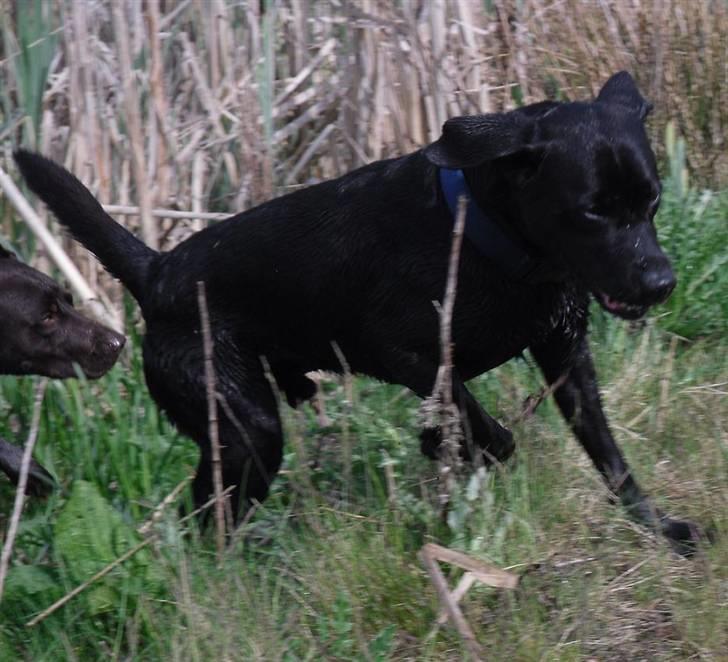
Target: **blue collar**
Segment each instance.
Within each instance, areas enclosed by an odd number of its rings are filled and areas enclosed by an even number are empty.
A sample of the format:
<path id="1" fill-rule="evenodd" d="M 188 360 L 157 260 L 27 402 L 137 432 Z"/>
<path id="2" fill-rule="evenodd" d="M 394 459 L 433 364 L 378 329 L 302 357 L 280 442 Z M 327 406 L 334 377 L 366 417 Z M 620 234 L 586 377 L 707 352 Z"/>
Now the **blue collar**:
<path id="1" fill-rule="evenodd" d="M 456 218 L 458 198 L 463 195 L 468 199 L 465 223 L 465 234 L 479 252 L 510 276 L 518 280 L 525 280 L 538 268 L 537 262 L 527 253 L 525 249 L 508 236 L 498 224 L 481 210 L 471 194 L 462 170 L 439 168 L 440 185 L 453 219 Z"/>

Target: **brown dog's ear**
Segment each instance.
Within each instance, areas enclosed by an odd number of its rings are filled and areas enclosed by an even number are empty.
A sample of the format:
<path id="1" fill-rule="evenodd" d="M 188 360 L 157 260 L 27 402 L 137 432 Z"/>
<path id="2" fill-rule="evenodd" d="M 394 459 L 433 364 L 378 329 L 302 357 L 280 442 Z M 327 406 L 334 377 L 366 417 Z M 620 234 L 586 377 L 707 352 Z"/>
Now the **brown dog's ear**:
<path id="1" fill-rule="evenodd" d="M 622 71 L 609 78 L 602 88 L 596 100 L 598 102 L 620 105 L 629 109 L 638 114 L 640 119 L 644 119 L 652 109 L 652 105 L 642 97 L 632 76 L 626 71 Z"/>
<path id="2" fill-rule="evenodd" d="M 531 124 L 527 118 L 515 113 L 497 113 L 483 115 L 458 117 L 447 120 L 443 126 L 441 138 L 423 149 L 428 160 L 439 167 L 455 169 L 473 167 L 495 159 L 516 153 L 525 146 L 527 133 L 526 128 Z"/>

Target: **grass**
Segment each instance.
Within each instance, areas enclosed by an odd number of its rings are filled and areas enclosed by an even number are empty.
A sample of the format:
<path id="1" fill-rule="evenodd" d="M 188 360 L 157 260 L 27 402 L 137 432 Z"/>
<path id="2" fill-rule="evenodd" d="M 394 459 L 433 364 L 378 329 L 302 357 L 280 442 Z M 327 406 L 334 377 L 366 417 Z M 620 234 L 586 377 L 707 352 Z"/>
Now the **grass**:
<path id="1" fill-rule="evenodd" d="M 720 659 L 728 647 L 728 611 L 725 602 L 728 560 L 727 401 L 728 368 L 724 302 L 711 299 L 725 282 L 703 278 L 705 266 L 721 259 L 725 245 L 701 236 L 720 231 L 727 207 L 725 195 L 684 193 L 678 200 L 669 180 L 658 225 L 670 246 L 679 233 L 698 233 L 689 252 L 678 253 L 679 288 L 706 293 L 705 305 L 692 305 L 688 296 L 657 311 L 645 323 L 628 325 L 594 309 L 592 339 L 606 409 L 617 437 L 642 483 L 666 511 L 717 528 L 718 542 L 692 561 L 681 559 L 607 503 L 607 491 L 549 400 L 531 421 L 515 424 L 518 455 L 502 469 L 463 476 L 446 522 L 438 516 L 436 468 L 418 453 L 418 401 L 400 388 L 355 378 L 350 404 L 341 381 L 325 382 L 326 409 L 332 425 L 322 430 L 310 408 L 283 411 L 287 435 L 285 464 L 272 492 L 218 568 L 211 537 L 179 523 L 173 506 L 153 528 L 159 536 L 149 549 L 36 626 L 23 626 L 31 617 L 141 539 L 134 531 L 196 463 L 196 447 L 169 426 L 145 393 L 136 338 L 124 361 L 100 382 L 54 382 L 48 390 L 36 457 L 59 478 L 62 488 L 46 502 L 32 502 L 26 510 L 0 615 L 0 658 L 37 660 L 119 658 L 147 659 L 376 660 L 403 659 L 460 659 L 465 653 L 453 630 L 435 627 L 437 599 L 415 554 L 430 539 L 524 573 L 520 588 L 512 593 L 476 588 L 465 599 L 464 610 L 485 650 L 496 659 Z M 537 370 L 529 361 L 514 361 L 474 381 L 473 391 L 489 410 L 506 422 L 516 419 L 525 397 L 541 384 Z M 29 425 L 32 379 L 0 380 L 0 435 L 21 440 Z M 12 488 L 0 483 L 0 500 L 11 503 Z"/>

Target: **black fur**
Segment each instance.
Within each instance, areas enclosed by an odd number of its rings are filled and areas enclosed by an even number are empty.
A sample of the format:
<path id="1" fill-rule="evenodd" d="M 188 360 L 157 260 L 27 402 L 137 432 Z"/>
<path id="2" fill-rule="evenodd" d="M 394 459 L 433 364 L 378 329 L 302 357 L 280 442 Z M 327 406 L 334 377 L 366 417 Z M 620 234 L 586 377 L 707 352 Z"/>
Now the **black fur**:
<path id="1" fill-rule="evenodd" d="M 694 526 L 666 518 L 642 495 L 610 433 L 602 411 L 586 337 L 589 293 L 607 309 L 623 317 L 636 317 L 668 296 L 675 283 L 670 264 L 658 246 L 652 220 L 659 201 L 660 183 L 642 122 L 648 107 L 628 73 L 623 72 L 609 79 L 595 102 L 539 103 L 512 112 L 448 120 L 438 142 L 404 157 L 376 162 L 336 179 L 280 197 L 199 232 L 162 255 L 145 248 L 104 214 L 89 192 L 64 169 L 40 156 L 21 151 L 15 157 L 26 181 L 60 219 L 136 295 L 147 324 L 144 352 L 146 378 L 152 395 L 173 421 L 200 444 L 201 459 L 193 491 L 198 505 L 211 493 L 211 471 L 196 282 L 205 281 L 215 343 L 215 365 L 221 393 L 233 414 L 220 414 L 225 485 L 236 485 L 234 508 L 264 498 L 282 460 L 282 436 L 276 401 L 260 360 L 263 355 L 290 403 L 309 398 L 315 389 L 305 375 L 311 369 L 341 370 L 332 342 L 337 343 L 353 371 L 407 386 L 421 397 L 431 393 L 439 360 L 438 319 L 433 302 L 443 297 L 453 223 L 438 185 L 438 166 L 463 169 L 477 203 L 544 266 L 528 282 L 514 281 L 482 257 L 467 240 L 463 245 L 453 323 L 455 399 L 466 417 L 470 441 L 462 451 L 469 457 L 480 448 L 486 460 L 505 460 L 513 451 L 512 435 L 484 411 L 467 390 L 464 382 L 530 349 L 549 382 L 568 375 L 555 398 L 588 454 L 614 491 L 635 515 L 682 546 L 694 538 Z M 436 456 L 439 432 L 423 432 L 423 451 Z"/>

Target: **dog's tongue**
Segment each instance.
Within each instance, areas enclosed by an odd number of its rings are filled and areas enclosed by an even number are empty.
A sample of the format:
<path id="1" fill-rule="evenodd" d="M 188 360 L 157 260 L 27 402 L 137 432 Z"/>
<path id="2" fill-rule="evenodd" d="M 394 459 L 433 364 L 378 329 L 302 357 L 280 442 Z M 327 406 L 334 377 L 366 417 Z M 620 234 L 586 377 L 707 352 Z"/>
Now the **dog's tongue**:
<path id="1" fill-rule="evenodd" d="M 606 307 L 611 311 L 616 312 L 624 310 L 627 306 L 623 303 L 617 300 L 612 298 L 605 294 L 602 294 L 602 299 Z"/>

